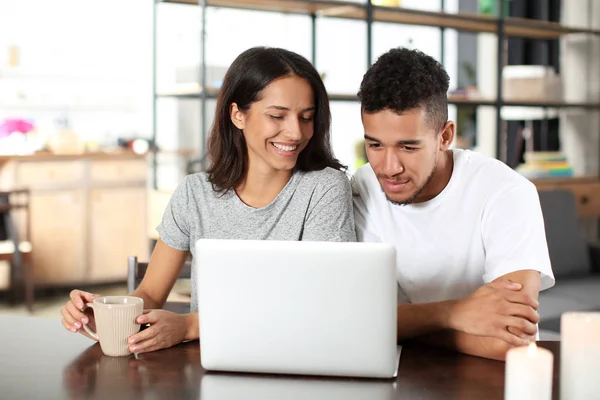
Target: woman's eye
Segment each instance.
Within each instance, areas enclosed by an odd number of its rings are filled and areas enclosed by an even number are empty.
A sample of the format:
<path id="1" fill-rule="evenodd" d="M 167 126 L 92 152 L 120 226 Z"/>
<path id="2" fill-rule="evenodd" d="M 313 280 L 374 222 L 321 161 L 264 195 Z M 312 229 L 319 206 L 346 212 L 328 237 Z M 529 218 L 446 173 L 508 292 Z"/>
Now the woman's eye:
<path id="1" fill-rule="evenodd" d="M 276 119 L 283 119 L 283 116 L 279 115 L 270 115 L 271 118 Z"/>
<path id="2" fill-rule="evenodd" d="M 314 116 L 308 116 L 306 117 L 301 117 L 301 118 L 303 121 L 307 121 L 308 122 L 313 120 L 314 118 Z"/>

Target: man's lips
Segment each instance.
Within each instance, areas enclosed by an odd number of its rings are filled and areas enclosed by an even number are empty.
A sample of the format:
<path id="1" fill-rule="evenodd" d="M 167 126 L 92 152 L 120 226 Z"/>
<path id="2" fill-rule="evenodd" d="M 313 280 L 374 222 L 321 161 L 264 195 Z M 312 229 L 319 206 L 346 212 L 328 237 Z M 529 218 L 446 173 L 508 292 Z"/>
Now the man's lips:
<path id="1" fill-rule="evenodd" d="M 404 190 L 407 185 L 407 184 L 411 181 L 407 179 L 405 180 L 401 180 L 391 179 L 381 178 L 381 181 L 386 190 L 392 192 L 400 192 Z"/>

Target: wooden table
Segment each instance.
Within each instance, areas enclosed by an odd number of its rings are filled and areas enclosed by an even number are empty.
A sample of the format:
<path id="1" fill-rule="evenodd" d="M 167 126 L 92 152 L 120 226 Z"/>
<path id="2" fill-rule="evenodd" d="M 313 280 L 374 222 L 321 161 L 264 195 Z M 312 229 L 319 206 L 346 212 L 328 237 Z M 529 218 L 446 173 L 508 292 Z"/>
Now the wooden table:
<path id="1" fill-rule="evenodd" d="M 504 363 L 473 357 L 420 345 L 407 345 L 403 348 L 398 379 L 394 380 L 370 380 L 205 373 L 200 364 L 200 351 L 198 342 L 187 343 L 169 349 L 143 355 L 118 358 L 104 357 L 99 346 L 86 337 L 65 331 L 59 320 L 0 315 L 0 396 L 3 400 L 22 399 L 192 399 L 213 400 L 240 399 L 379 400 L 406 399 L 503 399 Z M 553 398 L 558 399 L 559 342 L 539 342 L 540 345 L 553 351 L 555 357 Z"/>

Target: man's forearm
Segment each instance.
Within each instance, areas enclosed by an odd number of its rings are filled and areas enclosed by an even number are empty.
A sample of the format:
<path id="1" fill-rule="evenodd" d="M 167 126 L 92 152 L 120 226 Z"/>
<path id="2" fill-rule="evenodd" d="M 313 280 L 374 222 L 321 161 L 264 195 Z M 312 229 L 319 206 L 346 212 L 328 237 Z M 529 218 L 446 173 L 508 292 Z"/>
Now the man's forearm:
<path id="1" fill-rule="evenodd" d="M 477 336 L 453 330 L 447 330 L 422 336 L 416 340 L 423 342 L 457 351 L 462 353 L 485 358 L 503 361 L 505 360 L 506 352 L 513 346 L 499 339 L 490 337 Z"/>
<path id="2" fill-rule="evenodd" d="M 397 324 L 397 335 L 398 341 L 402 341 L 429 334 L 451 328 L 450 323 L 450 314 L 455 301 L 438 302 L 419 304 L 412 304 L 404 303 L 398 304 L 397 313 L 398 313 Z"/>

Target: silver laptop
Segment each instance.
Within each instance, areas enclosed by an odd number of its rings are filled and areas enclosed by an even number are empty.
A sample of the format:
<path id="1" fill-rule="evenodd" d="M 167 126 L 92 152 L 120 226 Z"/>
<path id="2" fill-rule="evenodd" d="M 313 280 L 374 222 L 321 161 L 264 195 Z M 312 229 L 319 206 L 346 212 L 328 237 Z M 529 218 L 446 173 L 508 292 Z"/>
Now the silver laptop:
<path id="1" fill-rule="evenodd" d="M 288 241 L 201 240 L 195 244 L 198 286 L 199 322 L 202 366 L 208 371 L 222 371 L 383 378 L 396 377 L 400 348 L 396 346 L 397 286 L 395 264 L 395 249 L 392 245 L 368 243 L 310 242 Z"/>
<path id="2" fill-rule="evenodd" d="M 200 386 L 200 399 L 205 400 L 221 400 L 225 399 L 248 400 L 273 400 L 277 399 L 294 400 L 394 400 L 398 397 L 396 389 L 397 381 L 386 379 L 348 379 L 321 377 L 317 379 L 307 377 L 248 374 L 216 373 L 210 372 L 202 376 Z"/>

